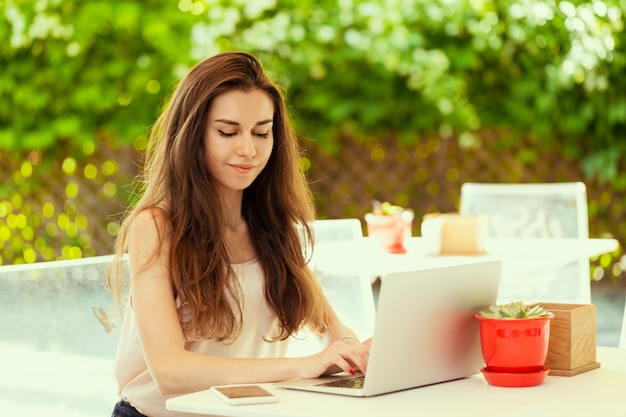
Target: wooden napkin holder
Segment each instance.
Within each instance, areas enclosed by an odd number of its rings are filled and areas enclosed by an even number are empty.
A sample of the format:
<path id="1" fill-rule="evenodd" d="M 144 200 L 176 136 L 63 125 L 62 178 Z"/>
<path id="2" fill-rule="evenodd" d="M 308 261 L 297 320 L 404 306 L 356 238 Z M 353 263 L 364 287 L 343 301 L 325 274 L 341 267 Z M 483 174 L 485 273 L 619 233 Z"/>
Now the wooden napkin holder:
<path id="1" fill-rule="evenodd" d="M 485 242 L 488 228 L 486 215 L 461 215 L 457 213 L 430 213 L 424 215 L 421 227 L 422 236 L 426 244 L 428 255 L 481 255 L 485 254 Z"/>
<path id="2" fill-rule="evenodd" d="M 592 304 L 573 304 L 540 302 L 540 305 L 546 310 L 552 312 L 555 316 L 551 321 L 548 354 L 544 365 L 550 369 L 550 375 L 557 376 L 572 376 L 601 367 L 600 363 L 596 362 L 596 307 Z"/>

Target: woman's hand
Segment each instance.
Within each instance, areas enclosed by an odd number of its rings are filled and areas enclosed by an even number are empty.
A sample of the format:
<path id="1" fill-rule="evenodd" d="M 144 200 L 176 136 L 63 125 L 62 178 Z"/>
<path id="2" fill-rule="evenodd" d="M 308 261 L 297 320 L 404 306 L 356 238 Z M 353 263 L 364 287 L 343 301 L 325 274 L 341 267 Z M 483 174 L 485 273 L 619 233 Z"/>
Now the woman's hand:
<path id="1" fill-rule="evenodd" d="M 350 338 L 345 338 L 334 342 L 322 351 L 314 355 L 304 358 L 305 362 L 303 368 L 304 373 L 303 378 L 316 378 L 323 375 L 327 375 L 343 371 L 350 374 L 355 374 L 357 370 L 366 373 L 370 347 L 371 338 L 362 343 Z"/>

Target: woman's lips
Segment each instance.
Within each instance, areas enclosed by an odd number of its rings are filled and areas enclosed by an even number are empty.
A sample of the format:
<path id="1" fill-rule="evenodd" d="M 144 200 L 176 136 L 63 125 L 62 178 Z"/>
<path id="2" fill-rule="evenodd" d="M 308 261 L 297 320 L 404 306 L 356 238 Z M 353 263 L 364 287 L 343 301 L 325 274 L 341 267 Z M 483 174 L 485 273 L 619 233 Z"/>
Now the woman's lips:
<path id="1" fill-rule="evenodd" d="M 231 166 L 236 172 L 244 174 L 249 173 L 254 167 L 254 165 L 246 164 L 234 164 L 236 165 L 231 165 Z"/>

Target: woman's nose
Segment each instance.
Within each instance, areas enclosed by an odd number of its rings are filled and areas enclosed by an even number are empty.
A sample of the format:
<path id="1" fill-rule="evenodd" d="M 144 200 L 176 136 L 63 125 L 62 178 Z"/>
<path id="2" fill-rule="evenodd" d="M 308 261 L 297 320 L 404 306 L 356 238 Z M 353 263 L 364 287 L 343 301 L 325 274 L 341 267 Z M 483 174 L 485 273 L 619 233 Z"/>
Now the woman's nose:
<path id="1" fill-rule="evenodd" d="M 254 145 L 254 141 L 252 136 L 248 134 L 249 135 L 242 135 L 242 138 L 239 144 L 238 153 L 239 155 L 249 159 L 253 158 L 256 154 L 256 150 Z"/>

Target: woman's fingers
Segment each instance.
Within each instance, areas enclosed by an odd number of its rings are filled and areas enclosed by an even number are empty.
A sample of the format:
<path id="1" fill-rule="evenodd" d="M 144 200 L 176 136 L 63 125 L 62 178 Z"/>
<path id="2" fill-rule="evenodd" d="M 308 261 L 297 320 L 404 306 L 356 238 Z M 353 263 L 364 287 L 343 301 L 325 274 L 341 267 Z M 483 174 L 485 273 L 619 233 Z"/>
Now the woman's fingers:
<path id="1" fill-rule="evenodd" d="M 350 368 L 346 369 L 341 363 L 336 363 L 346 372 L 353 374 L 358 370 L 359 370 L 365 373 L 367 369 L 367 363 L 369 356 L 369 344 L 363 344 L 351 339 L 344 339 L 338 343 L 344 345 L 340 347 L 340 356 Z"/>
<path id="2" fill-rule="evenodd" d="M 372 338 L 368 338 L 363 342 L 356 342 L 349 339 L 348 343 L 356 343 L 358 347 L 356 352 L 361 361 L 355 361 L 355 365 L 357 365 L 357 368 L 365 373 L 367 368 L 367 364 L 369 359 L 369 354 Z"/>
<path id="3" fill-rule="evenodd" d="M 366 372 L 370 349 L 369 342 L 365 343 L 360 343 L 354 340 L 346 339 L 334 342 L 321 352 L 306 358 L 306 362 L 312 366 L 306 371 L 303 377 L 314 378 L 323 375 L 328 375 L 342 371 L 354 375 L 357 371 Z"/>
<path id="4" fill-rule="evenodd" d="M 355 366 L 343 357 L 339 356 L 337 360 L 336 361 L 336 365 L 343 371 L 352 375 L 356 374 Z"/>

